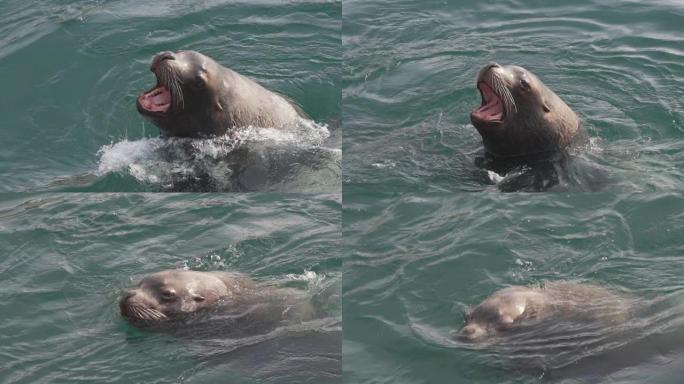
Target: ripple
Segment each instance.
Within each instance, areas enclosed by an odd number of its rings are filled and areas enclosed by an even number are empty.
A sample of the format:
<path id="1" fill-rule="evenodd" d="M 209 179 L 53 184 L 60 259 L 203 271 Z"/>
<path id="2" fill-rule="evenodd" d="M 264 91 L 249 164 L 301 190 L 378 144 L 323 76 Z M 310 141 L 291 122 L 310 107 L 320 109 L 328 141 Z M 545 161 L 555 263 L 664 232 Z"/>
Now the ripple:
<path id="1" fill-rule="evenodd" d="M 345 242 L 350 246 L 350 256 L 345 261 L 345 313 L 364 314 L 357 316 L 345 316 L 345 340 L 361 346 L 344 357 L 356 362 L 362 372 L 370 367 L 387 366 L 379 373 L 400 381 L 413 379 L 412 373 L 400 371 L 398 367 L 408 367 L 416 375 L 434 379 L 458 372 L 472 382 L 527 382 L 543 374 L 554 380 L 585 380 L 599 382 L 630 367 L 646 366 L 659 359 L 678 359 L 681 355 L 682 286 L 679 281 L 681 244 L 677 235 L 684 227 L 684 217 L 678 208 L 684 207 L 682 197 L 674 193 L 631 194 L 627 193 L 547 194 L 531 196 L 522 194 L 394 194 L 377 192 L 370 197 L 365 190 L 345 191 Z M 494 291 L 510 285 L 527 285 L 556 280 L 579 280 L 601 284 L 625 295 L 634 306 L 634 317 L 620 327 L 597 324 L 580 325 L 568 322 L 542 324 L 526 333 L 510 335 L 489 344 L 465 344 L 455 339 L 455 333 L 463 324 L 463 310 L 480 302 Z"/>
<path id="2" fill-rule="evenodd" d="M 0 173 L 11 181 L 4 186 L 5 190 L 112 191 L 149 191 L 162 189 L 141 180 L 158 178 L 162 183 L 164 176 L 145 169 L 134 170 L 137 177 L 121 173 L 99 178 L 92 170 L 100 167 L 97 152 L 105 146 L 125 140 L 131 142 L 155 136 L 159 130 L 145 123 L 134 108 L 137 93 L 150 87 L 153 77 L 149 71 L 149 60 L 154 53 L 163 50 L 194 49 L 214 57 L 220 62 L 291 98 L 315 121 L 330 125 L 339 125 L 341 109 L 340 91 L 341 87 L 341 2 L 297 2 L 293 3 L 214 1 L 192 4 L 174 1 L 160 6 L 147 1 L 133 3 L 125 0 L 113 2 L 74 1 L 28 5 L 14 1 L 3 2 L 0 6 L 4 28 L 0 38 L 0 69 L 13 75 L 3 80 L 9 96 L 0 105 L 4 116 L 8 150 L 3 152 Z M 283 189 L 314 191 L 340 189 L 341 160 L 331 160 L 293 170 Z M 327 142 L 333 150 L 321 156 L 336 157 L 342 144 Z M 37 147 L 50 161 L 40 161 L 35 155 Z"/>
<path id="3" fill-rule="evenodd" d="M 0 246 L 8 251 L 0 262 L 0 274 L 5 284 L 0 300 L 3 340 L 0 351 L 6 369 L 1 375 L 4 382 L 85 381 L 112 382 L 143 380 L 147 382 L 170 382 L 182 377 L 224 376 L 243 377 L 250 380 L 268 381 L 275 377 L 300 381 L 301 377 L 339 380 L 341 332 L 341 263 L 339 253 L 340 221 L 340 201 L 337 195 L 291 195 L 286 198 L 270 194 L 92 194 L 4 195 L 0 204 Z M 145 331 L 132 327 L 119 316 L 116 304 L 119 293 L 143 275 L 160 270 L 179 267 L 184 263 L 201 270 L 237 270 L 254 275 L 255 279 L 298 290 L 311 299 L 322 313 L 310 321 L 279 324 L 258 334 L 242 335 L 212 323 L 197 323 L 197 333 L 166 333 Z"/>

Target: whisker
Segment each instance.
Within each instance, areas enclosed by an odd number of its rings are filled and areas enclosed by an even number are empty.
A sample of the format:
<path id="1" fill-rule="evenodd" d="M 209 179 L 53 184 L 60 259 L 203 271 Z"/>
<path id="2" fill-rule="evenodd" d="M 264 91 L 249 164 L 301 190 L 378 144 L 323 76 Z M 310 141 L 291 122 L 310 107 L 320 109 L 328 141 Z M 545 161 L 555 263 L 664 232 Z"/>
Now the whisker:
<path id="1" fill-rule="evenodd" d="M 179 74 L 171 67 L 165 65 L 160 68 L 159 73 L 160 82 L 168 89 L 172 96 L 172 101 L 176 109 L 184 109 L 184 100 L 182 90 L 180 84 L 182 84 Z"/>
<path id="2" fill-rule="evenodd" d="M 177 105 L 180 109 L 184 109 L 184 100 L 182 91 L 181 86 L 182 82 L 179 75 L 176 71 L 172 71 L 173 79 L 173 86 L 175 89 L 176 98 L 175 98 Z"/>
<path id="3" fill-rule="evenodd" d="M 489 82 L 494 90 L 499 96 L 502 100 L 505 108 L 508 113 L 517 113 L 517 107 L 514 99 L 510 91 L 503 80 L 499 76 L 494 73 L 490 73 L 489 78 Z"/>
<path id="4" fill-rule="evenodd" d="M 159 320 L 168 319 L 168 317 L 160 311 L 140 305 L 131 305 L 127 308 L 128 316 L 129 317 L 141 320 Z"/>

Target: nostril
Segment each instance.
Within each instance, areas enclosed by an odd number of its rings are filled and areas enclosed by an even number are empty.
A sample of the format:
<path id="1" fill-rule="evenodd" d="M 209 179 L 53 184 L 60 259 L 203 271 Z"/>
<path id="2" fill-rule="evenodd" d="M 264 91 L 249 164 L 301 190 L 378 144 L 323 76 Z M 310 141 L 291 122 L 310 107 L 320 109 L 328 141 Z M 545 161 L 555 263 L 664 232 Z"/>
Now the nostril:
<path id="1" fill-rule="evenodd" d="M 136 295 L 135 291 L 129 290 L 127 291 L 125 291 L 122 295 L 120 301 L 123 302 L 131 298 Z"/>
<path id="2" fill-rule="evenodd" d="M 152 62 L 151 68 L 153 69 L 162 62 L 166 60 L 174 60 L 175 56 L 173 52 L 169 51 L 162 51 L 155 55 Z"/>
<path id="3" fill-rule="evenodd" d="M 490 69 L 495 68 L 499 68 L 500 66 L 499 64 L 495 63 L 491 63 L 489 64 L 488 64 L 487 68 Z"/>
<path id="4" fill-rule="evenodd" d="M 160 61 L 171 59 L 174 59 L 174 55 L 173 52 L 168 51 L 164 51 L 157 54 L 157 60 Z"/>

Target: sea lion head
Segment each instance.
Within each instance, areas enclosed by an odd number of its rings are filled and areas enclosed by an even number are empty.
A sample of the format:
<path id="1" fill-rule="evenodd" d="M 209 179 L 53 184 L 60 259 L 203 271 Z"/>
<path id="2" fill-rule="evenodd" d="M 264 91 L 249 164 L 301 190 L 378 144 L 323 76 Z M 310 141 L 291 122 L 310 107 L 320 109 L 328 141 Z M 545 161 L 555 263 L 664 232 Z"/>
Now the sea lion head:
<path id="1" fill-rule="evenodd" d="M 121 315 L 132 321 L 162 321 L 179 318 L 185 315 L 213 306 L 224 296 L 228 294 L 228 289 L 225 283 L 217 276 L 210 273 L 180 270 L 171 270 L 154 273 L 143 278 L 136 287 L 125 291 L 120 298 L 119 305 Z"/>
<path id="2" fill-rule="evenodd" d="M 525 319 L 538 317 L 543 299 L 539 293 L 529 289 L 510 287 L 497 292 L 486 299 L 475 308 L 465 312 L 465 324 L 459 333 L 459 337 L 467 341 L 476 341 L 497 335 L 510 329 L 517 323 Z"/>
<path id="3" fill-rule="evenodd" d="M 150 69 L 155 75 L 156 83 L 152 88 L 139 96 L 136 103 L 138 111 L 144 116 L 148 118 L 165 133 L 174 136 L 185 137 L 209 136 L 226 130 L 226 118 L 223 112 L 226 96 L 230 94 L 224 68 L 210 58 L 196 51 L 180 51 L 176 52 L 162 51 L 153 57 Z"/>
<path id="4" fill-rule="evenodd" d="M 470 113 L 471 121 L 482 137 L 486 151 L 495 157 L 513 157 L 552 153 L 569 145 L 579 128 L 579 120 L 575 113 L 551 90 L 538 78 L 523 67 L 512 65 L 502 65 L 491 63 L 482 68 L 479 72 L 476 83 L 481 95 L 481 106 Z"/>

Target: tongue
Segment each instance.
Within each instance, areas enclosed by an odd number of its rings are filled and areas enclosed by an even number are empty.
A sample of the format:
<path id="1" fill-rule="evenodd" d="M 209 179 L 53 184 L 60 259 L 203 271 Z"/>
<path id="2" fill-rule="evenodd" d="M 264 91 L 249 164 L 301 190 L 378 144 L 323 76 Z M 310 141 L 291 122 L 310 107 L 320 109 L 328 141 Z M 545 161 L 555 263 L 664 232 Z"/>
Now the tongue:
<path id="1" fill-rule="evenodd" d="M 139 98 L 140 103 L 142 107 L 150 111 L 157 112 L 165 112 L 169 109 L 171 101 L 171 95 L 167 88 L 162 85 L 146 93 L 142 94 Z"/>
<path id="2" fill-rule="evenodd" d="M 485 103 L 473 113 L 480 119 L 490 121 L 495 120 L 500 120 L 503 115 L 503 107 L 500 97 L 485 83 L 483 82 L 478 85 L 483 95 Z"/>

